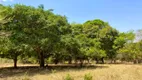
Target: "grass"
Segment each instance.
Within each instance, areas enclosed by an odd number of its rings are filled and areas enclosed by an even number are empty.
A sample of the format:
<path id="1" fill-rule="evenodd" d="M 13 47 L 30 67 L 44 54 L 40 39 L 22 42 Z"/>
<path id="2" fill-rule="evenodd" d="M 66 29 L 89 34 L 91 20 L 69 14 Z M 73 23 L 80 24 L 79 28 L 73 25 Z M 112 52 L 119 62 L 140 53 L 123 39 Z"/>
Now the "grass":
<path id="1" fill-rule="evenodd" d="M 4 65 L 0 64 L 0 80 L 64 80 L 64 78 L 68 75 L 66 74 L 71 74 L 69 75 L 75 79 L 73 80 L 84 80 L 84 76 L 89 73 L 92 77 L 92 80 L 142 80 L 142 65 L 138 65 L 120 64 L 108 64 L 96 65 L 96 64 L 91 66 L 80 68 L 68 65 L 56 65 L 58 66 L 53 65 L 49 65 L 49 67 L 45 69 L 42 69 L 35 65 L 23 65 L 27 67 L 20 67 L 17 69 L 13 69 L 10 67 L 8 67 L 12 64 L 7 65 L 9 64 Z M 22 64 L 18 66 L 23 66 Z"/>

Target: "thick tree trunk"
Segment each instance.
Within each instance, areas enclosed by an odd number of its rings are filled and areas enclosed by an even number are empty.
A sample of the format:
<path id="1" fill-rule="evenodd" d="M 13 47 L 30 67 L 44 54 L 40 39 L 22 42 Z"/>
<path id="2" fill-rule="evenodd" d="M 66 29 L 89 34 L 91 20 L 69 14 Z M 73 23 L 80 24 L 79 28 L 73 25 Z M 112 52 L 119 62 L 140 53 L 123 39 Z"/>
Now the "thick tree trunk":
<path id="1" fill-rule="evenodd" d="M 44 55 L 39 46 L 36 46 L 35 49 L 36 53 L 37 51 L 39 61 L 40 67 L 43 68 L 44 66 Z"/>
<path id="2" fill-rule="evenodd" d="M 14 63 L 14 68 L 17 68 L 17 54 L 15 54 L 13 59 Z"/>
<path id="3" fill-rule="evenodd" d="M 57 64 L 59 63 L 59 60 L 57 59 L 55 59 L 54 63 Z"/>
<path id="4" fill-rule="evenodd" d="M 40 54 L 40 67 L 42 67 L 43 69 L 44 65 L 44 56 L 42 52 Z"/>

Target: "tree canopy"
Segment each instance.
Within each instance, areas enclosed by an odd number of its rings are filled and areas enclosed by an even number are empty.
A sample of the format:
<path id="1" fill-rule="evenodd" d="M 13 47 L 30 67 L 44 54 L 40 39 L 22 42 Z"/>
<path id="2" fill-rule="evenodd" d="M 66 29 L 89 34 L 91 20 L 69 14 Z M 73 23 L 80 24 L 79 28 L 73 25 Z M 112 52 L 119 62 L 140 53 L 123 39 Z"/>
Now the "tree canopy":
<path id="1" fill-rule="evenodd" d="M 99 19 L 91 20 L 86 21 L 85 23 L 81 24 L 74 23 L 70 24 L 65 16 L 60 15 L 56 14 L 53 13 L 53 10 L 45 10 L 43 5 L 39 5 L 38 7 L 29 6 L 18 4 L 13 5 L 15 6 L 10 6 L 0 5 L 0 57 L 13 59 L 15 69 L 17 66 L 17 61 L 24 58 L 29 58 L 34 57 L 39 65 L 40 63 L 40 67 L 45 67 L 45 61 L 49 61 L 49 60 L 55 63 L 55 64 L 65 62 L 63 61 L 68 61 L 68 63 L 72 63 L 73 62 L 77 63 L 79 61 L 82 67 L 83 62 L 86 61 L 95 60 L 98 64 L 100 60 L 103 63 L 105 63 L 104 59 L 116 60 L 117 55 L 121 54 L 125 59 L 130 60 L 142 59 L 141 52 L 141 40 L 138 41 L 134 43 L 135 35 L 133 31 L 125 32 L 120 32 L 116 29 L 112 27 L 109 23 Z M 139 30 L 137 34 L 141 35 L 141 30 Z"/>

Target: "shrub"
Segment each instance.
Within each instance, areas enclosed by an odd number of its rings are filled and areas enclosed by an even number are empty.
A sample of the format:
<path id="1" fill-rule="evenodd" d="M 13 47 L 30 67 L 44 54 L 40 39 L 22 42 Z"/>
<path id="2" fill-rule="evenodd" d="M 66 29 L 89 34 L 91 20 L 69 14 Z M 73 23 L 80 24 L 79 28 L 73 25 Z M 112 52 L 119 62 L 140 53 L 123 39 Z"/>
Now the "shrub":
<path id="1" fill-rule="evenodd" d="M 0 58 L 0 63 L 13 63 L 13 60 L 11 59 L 4 58 Z"/>
<path id="2" fill-rule="evenodd" d="M 52 69 L 51 71 L 52 73 L 56 73 L 56 70 Z"/>
<path id="3" fill-rule="evenodd" d="M 73 77 L 69 76 L 71 75 L 69 74 L 68 73 L 64 79 L 65 80 L 74 80 Z"/>
<path id="4" fill-rule="evenodd" d="M 54 58 L 50 57 L 44 61 L 46 61 L 46 63 L 51 64 L 53 63 L 53 59 Z"/>
<path id="5" fill-rule="evenodd" d="M 22 79 L 23 80 L 32 80 L 26 75 L 28 75 L 28 71 L 27 73 L 26 71 Z"/>
<path id="6" fill-rule="evenodd" d="M 91 74 L 89 73 L 90 74 L 85 74 L 84 79 L 85 80 L 94 80 L 91 78 L 93 78 Z"/>
<path id="7" fill-rule="evenodd" d="M 25 58 L 21 58 L 19 59 L 19 63 L 28 64 L 34 64 L 38 63 L 36 59 L 33 57 L 30 58 L 26 57 Z"/>

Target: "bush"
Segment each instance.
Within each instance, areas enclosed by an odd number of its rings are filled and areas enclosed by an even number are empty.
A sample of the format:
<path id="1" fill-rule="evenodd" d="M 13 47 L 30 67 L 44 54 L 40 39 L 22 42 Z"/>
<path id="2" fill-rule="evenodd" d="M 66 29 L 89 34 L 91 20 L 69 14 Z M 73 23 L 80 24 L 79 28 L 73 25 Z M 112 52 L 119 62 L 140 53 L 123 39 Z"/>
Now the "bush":
<path id="1" fill-rule="evenodd" d="M 66 80 L 75 80 L 69 75 L 71 74 L 67 74 L 65 78 L 63 79 Z"/>
<path id="2" fill-rule="evenodd" d="M 94 80 L 91 78 L 93 78 L 91 74 L 89 73 L 90 74 L 85 74 L 84 79 L 85 80 Z"/>
<path id="3" fill-rule="evenodd" d="M 50 57 L 44 61 L 46 61 L 46 63 L 51 64 L 53 63 L 53 59 L 54 58 Z"/>
<path id="4" fill-rule="evenodd" d="M 24 74 L 22 80 L 31 80 L 28 76 L 28 72 L 24 72 L 26 73 Z"/>
<path id="5" fill-rule="evenodd" d="M 11 59 L 4 58 L 0 58 L 0 63 L 13 63 L 13 60 Z"/>
<path id="6" fill-rule="evenodd" d="M 24 58 L 21 59 L 20 57 L 18 62 L 20 63 L 27 64 L 34 64 L 38 63 L 36 59 L 32 57 L 31 58 L 26 57 Z"/>
<path id="7" fill-rule="evenodd" d="M 52 69 L 51 71 L 52 73 L 56 73 L 56 70 Z"/>

